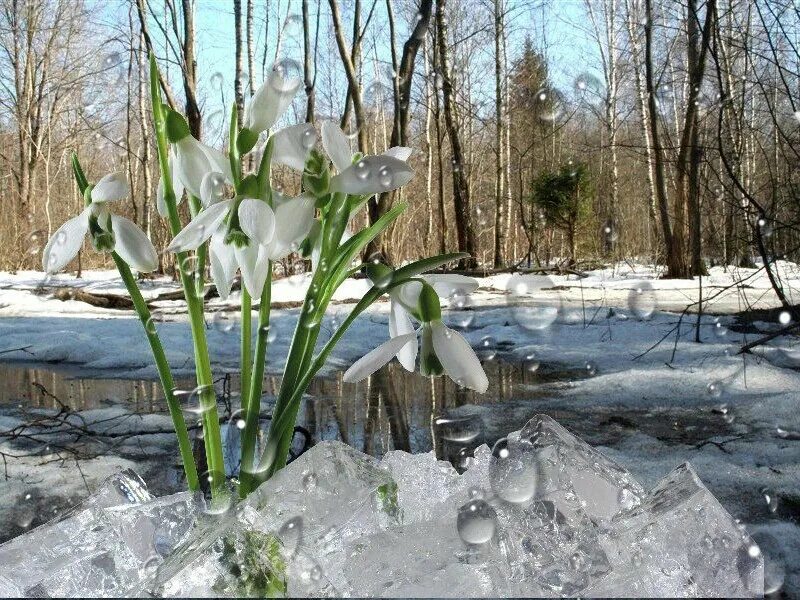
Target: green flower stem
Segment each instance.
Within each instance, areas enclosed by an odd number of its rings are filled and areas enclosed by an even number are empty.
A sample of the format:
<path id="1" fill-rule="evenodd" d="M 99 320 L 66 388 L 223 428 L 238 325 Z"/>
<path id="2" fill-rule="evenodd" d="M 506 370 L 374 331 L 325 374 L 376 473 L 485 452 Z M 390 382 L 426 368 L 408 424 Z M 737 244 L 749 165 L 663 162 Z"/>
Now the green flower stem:
<path id="1" fill-rule="evenodd" d="M 223 488 L 225 472 L 219 423 L 216 406 L 216 398 L 206 336 L 202 302 L 197 299 L 195 283 L 185 268 L 186 253 L 178 253 L 177 255 L 191 329 L 194 345 L 196 378 L 200 395 L 200 401 L 203 407 L 202 420 L 206 456 L 208 468 L 211 474 L 210 478 L 212 494 L 217 495 Z M 150 87 L 159 163 L 164 194 L 165 203 L 167 207 L 171 232 L 175 236 L 181 229 L 181 223 L 177 208 L 168 161 L 168 145 L 166 135 L 166 129 L 155 58 L 151 54 L 150 61 Z"/>
<path id="2" fill-rule="evenodd" d="M 249 387 L 250 396 L 246 406 L 245 419 L 245 427 L 242 438 L 239 494 L 243 498 L 252 491 L 253 477 L 253 469 L 255 458 L 255 443 L 258 436 L 262 389 L 269 333 L 271 306 L 271 289 L 272 267 L 271 262 L 266 281 L 260 300 L 259 307 L 258 327 L 251 381 Z"/>
<path id="3" fill-rule="evenodd" d="M 208 243 L 204 242 L 197 250 L 195 255 L 197 263 L 194 270 L 195 293 L 202 303 L 205 297 L 205 267 L 207 262 L 208 252 Z M 200 199 L 193 195 L 189 195 L 189 207 L 193 219 L 201 212 L 202 206 Z"/>
<path id="4" fill-rule="evenodd" d="M 113 251 L 111 255 L 133 302 L 136 311 L 144 327 L 157 368 L 177 437 L 181 456 L 188 486 L 191 491 L 199 490 L 199 481 L 188 432 L 180 405 L 174 395 L 175 386 L 171 371 L 148 307 L 142 296 L 135 279 L 128 265 Z"/>
<path id="5" fill-rule="evenodd" d="M 243 410 L 247 411 L 249 406 L 250 390 L 250 371 L 252 348 L 252 315 L 251 296 L 242 284 L 241 297 L 241 320 L 240 353 L 240 401 Z"/>

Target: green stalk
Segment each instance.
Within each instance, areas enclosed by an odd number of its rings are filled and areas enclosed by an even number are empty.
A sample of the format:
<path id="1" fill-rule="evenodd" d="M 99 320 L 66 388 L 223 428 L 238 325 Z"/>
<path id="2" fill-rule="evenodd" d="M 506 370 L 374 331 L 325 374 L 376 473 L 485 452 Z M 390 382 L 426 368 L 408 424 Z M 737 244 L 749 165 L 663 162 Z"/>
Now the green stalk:
<path id="1" fill-rule="evenodd" d="M 252 315 L 251 298 L 244 285 L 242 285 L 241 306 L 241 325 L 240 348 L 240 396 L 242 409 L 248 411 L 250 393 L 250 372 L 252 340 Z"/>
<path id="2" fill-rule="evenodd" d="M 245 416 L 246 423 L 242 439 L 239 495 L 242 499 L 253 490 L 252 485 L 254 481 L 253 470 L 255 459 L 255 443 L 258 435 L 263 381 L 266 359 L 270 322 L 272 265 L 270 264 L 266 282 L 261 295 L 259 307 L 258 329 L 251 381 L 249 387 L 250 396 L 247 405 Z"/>
<path id="3" fill-rule="evenodd" d="M 225 474 L 220 429 L 216 407 L 216 398 L 206 336 L 202 302 L 198 301 L 194 282 L 185 269 L 181 267 L 180 275 L 187 307 L 194 345 L 195 369 L 201 404 L 205 409 L 202 414 L 205 450 L 208 468 L 212 476 L 210 479 L 212 494 L 216 496 L 223 488 Z M 159 163 L 164 191 L 164 198 L 168 211 L 170 228 L 173 236 L 181 230 L 181 223 L 177 208 L 168 161 L 168 146 L 155 57 L 150 55 L 150 87 Z M 177 253 L 178 263 L 184 266 L 187 253 Z"/>
<path id="4" fill-rule="evenodd" d="M 136 311 L 144 327 L 157 368 L 177 437 L 181 456 L 188 486 L 191 491 L 199 490 L 199 481 L 188 432 L 180 405 L 174 394 L 175 386 L 171 371 L 161 342 L 152 320 L 151 314 L 129 267 L 116 253 L 112 251 L 111 255 L 133 302 Z"/>

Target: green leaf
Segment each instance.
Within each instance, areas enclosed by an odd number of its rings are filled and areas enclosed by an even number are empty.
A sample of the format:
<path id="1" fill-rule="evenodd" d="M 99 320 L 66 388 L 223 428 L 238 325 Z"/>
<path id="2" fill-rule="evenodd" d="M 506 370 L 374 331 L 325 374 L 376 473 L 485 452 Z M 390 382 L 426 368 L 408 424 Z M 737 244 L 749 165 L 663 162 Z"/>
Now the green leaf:
<path id="1" fill-rule="evenodd" d="M 240 197 L 245 198 L 250 198 L 259 199 L 259 183 L 257 178 L 254 174 L 250 174 L 243 178 L 238 187 L 237 192 Z"/>
<path id="2" fill-rule="evenodd" d="M 166 130 L 167 138 L 170 143 L 177 143 L 190 135 L 190 130 L 187 122 L 183 115 L 173 110 L 169 110 L 166 114 Z"/>
<path id="3" fill-rule="evenodd" d="M 88 186 L 88 181 L 83 171 L 78 158 L 77 153 L 72 152 L 71 159 L 74 176 L 80 192 L 83 196 L 85 193 L 85 191 Z"/>
<path id="4" fill-rule="evenodd" d="M 287 589 L 286 572 L 287 564 L 281 553 L 281 542 L 276 536 L 253 530 L 245 530 L 240 535 L 232 534 L 224 537 L 222 541 L 222 553 L 218 560 L 228 576 L 220 575 L 213 586 L 214 591 L 239 597 L 278 598 L 286 597 Z"/>
<path id="5" fill-rule="evenodd" d="M 423 283 L 418 302 L 421 320 L 425 323 L 429 323 L 433 321 L 441 319 L 441 308 L 439 298 L 433 287 L 426 283 Z"/>
<path id="6" fill-rule="evenodd" d="M 407 279 L 416 276 L 444 265 L 470 256 L 468 253 L 449 253 L 423 259 L 414 262 L 399 268 L 395 271 L 394 280 Z"/>
<path id="7" fill-rule="evenodd" d="M 239 132 L 236 141 L 236 148 L 240 155 L 246 154 L 253 149 L 258 140 L 258 134 L 246 128 L 242 128 Z"/>

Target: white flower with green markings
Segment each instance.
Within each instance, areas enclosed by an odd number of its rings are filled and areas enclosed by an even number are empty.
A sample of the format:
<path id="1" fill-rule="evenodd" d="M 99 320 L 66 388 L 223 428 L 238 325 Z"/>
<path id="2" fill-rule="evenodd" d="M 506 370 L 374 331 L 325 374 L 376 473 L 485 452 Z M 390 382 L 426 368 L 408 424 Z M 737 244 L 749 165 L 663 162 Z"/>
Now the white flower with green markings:
<path id="1" fill-rule="evenodd" d="M 471 293 L 478 285 L 474 279 L 458 275 L 426 275 L 396 287 L 390 291 L 389 339 L 357 361 L 344 373 L 344 380 L 351 382 L 360 381 L 373 373 L 396 357 L 406 370 L 414 372 L 418 353 L 420 354 L 419 367 L 422 375 L 437 375 L 446 374 L 459 385 L 484 393 L 488 388 L 488 379 L 473 349 L 461 334 L 449 328 L 442 321 L 438 298 L 451 296 L 454 292 Z M 412 315 L 422 324 L 417 331 L 411 320 Z"/>
<path id="2" fill-rule="evenodd" d="M 69 220 L 56 230 L 44 248 L 42 263 L 44 270 L 48 273 L 54 273 L 65 267 L 80 251 L 85 237 L 89 234 L 96 248 L 103 251 L 114 251 L 132 268 L 141 272 L 150 272 L 158 267 L 158 258 L 155 248 L 146 235 L 136 224 L 125 218 L 111 213 L 108 207 L 109 203 L 129 197 L 130 189 L 127 181 L 123 173 L 112 173 L 99 180 L 95 186 L 88 189 L 85 208 L 79 215 Z"/>

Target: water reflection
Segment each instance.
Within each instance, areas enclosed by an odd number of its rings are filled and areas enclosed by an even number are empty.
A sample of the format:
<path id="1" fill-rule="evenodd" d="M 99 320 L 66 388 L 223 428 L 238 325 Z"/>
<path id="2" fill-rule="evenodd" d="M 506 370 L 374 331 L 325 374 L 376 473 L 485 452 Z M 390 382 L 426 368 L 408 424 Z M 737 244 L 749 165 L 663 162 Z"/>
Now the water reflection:
<path id="1" fill-rule="evenodd" d="M 581 377 L 580 369 L 565 369 L 546 364 L 534 371 L 525 366 L 492 359 L 484 364 L 492 393 L 482 395 L 460 387 L 447 377 L 427 378 L 406 371 L 397 363 L 388 365 L 364 381 L 357 383 L 343 383 L 340 372 L 332 377 L 314 379 L 298 415 L 298 424 L 309 431 L 314 441 L 337 439 L 378 458 L 390 450 L 425 452 L 434 449 L 439 457 L 463 462 L 462 449 L 488 442 L 479 417 L 474 415 L 475 407 L 510 400 L 531 400 L 556 394 L 554 390 L 543 385 L 560 379 Z M 159 382 L 113 379 L 90 379 L 80 378 L 42 366 L 34 368 L 0 365 L 0 377 L 4 383 L 0 390 L 0 407 L 60 408 L 62 404 L 76 411 L 119 405 L 139 414 L 167 412 Z M 219 375 L 217 382 L 220 401 L 236 404 L 237 375 Z M 267 376 L 264 381 L 265 407 L 274 397 L 281 381 L 278 376 Z M 191 389 L 192 380 L 176 382 L 177 387 Z M 454 426 L 474 430 L 453 433 Z"/>

